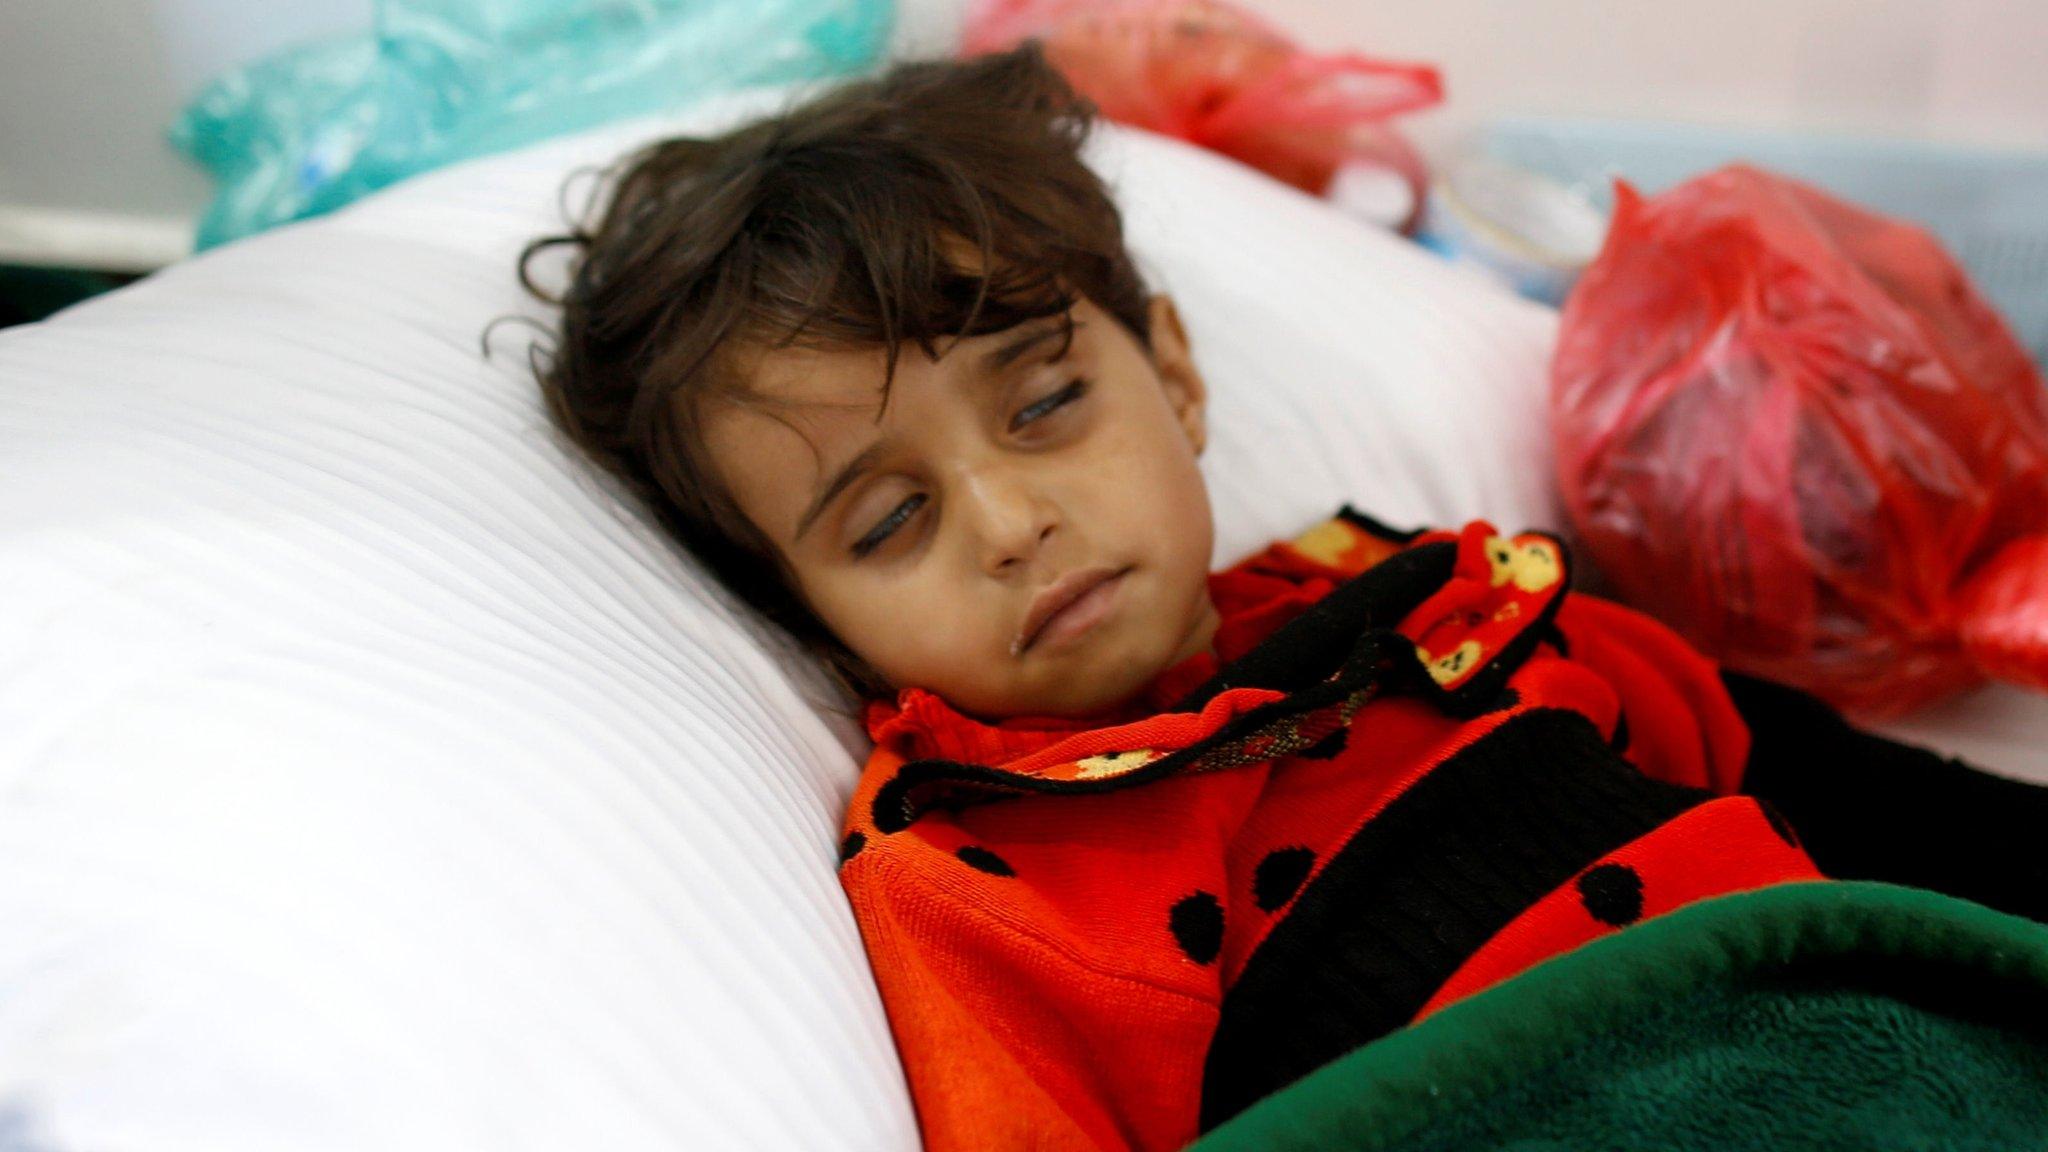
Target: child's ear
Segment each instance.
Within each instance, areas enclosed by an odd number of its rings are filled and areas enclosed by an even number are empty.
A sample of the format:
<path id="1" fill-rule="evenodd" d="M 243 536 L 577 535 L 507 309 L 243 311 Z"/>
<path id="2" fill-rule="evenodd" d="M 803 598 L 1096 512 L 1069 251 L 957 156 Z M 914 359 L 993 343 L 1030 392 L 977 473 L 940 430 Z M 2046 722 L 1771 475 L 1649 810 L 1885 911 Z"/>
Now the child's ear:
<path id="1" fill-rule="evenodd" d="M 1206 440 L 1205 414 L 1206 386 L 1190 355 L 1188 338 L 1172 299 L 1165 294 L 1151 296 L 1149 304 L 1150 349 L 1152 361 L 1166 395 L 1197 455 L 1203 450 Z"/>

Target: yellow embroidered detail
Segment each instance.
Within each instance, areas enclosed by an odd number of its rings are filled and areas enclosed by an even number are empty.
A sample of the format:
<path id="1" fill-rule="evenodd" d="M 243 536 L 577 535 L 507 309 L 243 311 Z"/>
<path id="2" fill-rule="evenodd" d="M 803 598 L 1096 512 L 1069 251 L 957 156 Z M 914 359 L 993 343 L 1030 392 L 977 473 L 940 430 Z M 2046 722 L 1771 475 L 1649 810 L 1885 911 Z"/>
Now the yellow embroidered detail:
<path id="1" fill-rule="evenodd" d="M 1150 748 L 1125 751 L 1111 751 L 1076 761 L 1076 779 L 1091 779 L 1117 775 L 1133 770 L 1161 757 L 1162 753 Z"/>
<path id="2" fill-rule="evenodd" d="M 1332 518 L 1295 538 L 1291 543 L 1296 550 L 1314 560 L 1333 567 L 1342 566 L 1347 555 L 1358 542 L 1357 530 L 1341 519 Z"/>
<path id="3" fill-rule="evenodd" d="M 1433 656 L 1418 644 L 1417 651 L 1429 670 L 1431 676 L 1440 685 L 1448 685 L 1479 665 L 1484 650 L 1478 641 L 1468 639 L 1450 651 L 1440 656 Z"/>
<path id="4" fill-rule="evenodd" d="M 1512 581 L 1518 589 L 1528 592 L 1541 591 L 1557 583 L 1562 575 L 1561 559 L 1555 547 L 1548 541 L 1537 539 L 1517 542 L 1496 536 L 1488 538 L 1485 544 L 1487 556 L 1492 569 L 1491 582 L 1494 587 L 1501 587 Z"/>

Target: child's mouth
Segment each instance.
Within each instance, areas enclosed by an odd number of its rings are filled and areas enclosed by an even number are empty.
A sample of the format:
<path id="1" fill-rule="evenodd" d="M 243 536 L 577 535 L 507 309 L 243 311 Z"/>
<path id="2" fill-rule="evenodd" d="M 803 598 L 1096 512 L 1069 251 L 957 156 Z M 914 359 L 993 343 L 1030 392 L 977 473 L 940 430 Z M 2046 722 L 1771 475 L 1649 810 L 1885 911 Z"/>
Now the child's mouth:
<path id="1" fill-rule="evenodd" d="M 1092 586 L 1088 591 L 1047 618 L 1035 634 L 1018 649 L 1018 653 L 1055 650 L 1089 631 L 1114 612 L 1124 577 L 1131 569 L 1126 568 Z"/>

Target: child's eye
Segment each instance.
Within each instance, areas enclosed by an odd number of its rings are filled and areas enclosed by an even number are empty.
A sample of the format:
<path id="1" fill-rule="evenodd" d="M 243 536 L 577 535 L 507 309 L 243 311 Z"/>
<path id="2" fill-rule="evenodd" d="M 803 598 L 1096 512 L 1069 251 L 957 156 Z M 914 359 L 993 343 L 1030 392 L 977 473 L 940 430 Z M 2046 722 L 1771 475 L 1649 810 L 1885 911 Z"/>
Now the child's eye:
<path id="1" fill-rule="evenodd" d="M 1010 425 L 1012 430 L 1081 397 L 1088 391 L 1089 382 L 1085 378 L 1075 380 L 1060 391 L 1020 411 Z"/>
<path id="2" fill-rule="evenodd" d="M 881 522 L 852 546 L 855 557 L 864 557 L 886 540 L 926 499 L 924 493 L 918 493 L 900 504 Z"/>
<path id="3" fill-rule="evenodd" d="M 889 538 L 928 498 L 920 492 L 902 502 L 886 517 L 852 546 L 852 552 L 858 558 L 867 556 Z M 1086 394 L 1090 383 L 1085 379 L 1077 379 L 1058 392 L 1022 410 L 1012 422 L 1012 429 L 1032 422 Z"/>

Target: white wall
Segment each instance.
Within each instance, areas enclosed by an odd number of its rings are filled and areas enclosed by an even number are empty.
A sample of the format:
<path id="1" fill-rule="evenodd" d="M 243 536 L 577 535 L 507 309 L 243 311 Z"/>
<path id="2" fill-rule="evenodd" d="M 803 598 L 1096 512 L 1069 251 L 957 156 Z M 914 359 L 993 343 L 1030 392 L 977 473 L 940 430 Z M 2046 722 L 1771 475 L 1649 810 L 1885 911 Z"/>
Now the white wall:
<path id="1" fill-rule="evenodd" d="M 370 0 L 0 0 L 0 200 L 105 209 L 186 208 L 202 199 L 208 186 L 198 172 L 183 166 L 162 135 L 185 102 L 215 73 L 288 43 L 368 28 Z"/>
<path id="2" fill-rule="evenodd" d="M 142 268 L 169 260 L 188 247 L 191 223 L 212 192 L 208 177 L 173 150 L 163 135 L 181 108 L 213 74 L 285 44 L 367 28 L 372 0 L 0 0 L 0 259 Z"/>
<path id="3" fill-rule="evenodd" d="M 0 0 L 0 262 L 76 263 L 111 269 L 145 270 L 176 258 L 189 247 L 191 225 L 213 191 L 208 176 L 169 147 L 164 131 L 207 80 L 226 70 L 289 45 L 368 32 L 377 0 Z M 908 18 L 897 43 L 904 50 L 943 51 L 954 41 L 959 17 L 956 0 L 898 0 Z"/>
<path id="4" fill-rule="evenodd" d="M 2048 4 L 2040 0 L 1251 0 L 1249 5 L 1309 45 L 1439 64 L 1450 97 L 1444 110 L 1416 123 L 1419 136 L 1440 141 L 1481 116 L 1511 114 L 1670 119 L 1717 125 L 1804 128 L 2029 149 L 2048 148 Z"/>
<path id="5" fill-rule="evenodd" d="M 180 94 L 181 103 L 218 73 L 284 46 L 314 40 L 364 34 L 371 26 L 373 0 L 127 0 L 89 0 L 93 4 L 127 5 L 147 9 L 160 36 L 165 69 L 172 88 Z M 81 6 L 83 0 L 72 0 L 72 6 Z"/>
<path id="6" fill-rule="evenodd" d="M 2048 148 L 2048 0 L 1249 0 L 1249 4 L 1313 46 L 1432 61 L 1443 67 L 1452 101 L 1446 109 L 1412 122 L 1424 143 L 1442 146 L 1477 118 L 1502 112 L 1673 118 L 1720 124 L 1813 127 L 2017 147 Z M 0 0 L 0 260 L 20 257 L 25 232 L 105 217 L 103 233 L 129 227 L 137 244 L 172 250 L 211 190 L 206 179 L 165 144 L 163 130 L 205 79 L 223 69 L 292 42 L 367 29 L 374 0 Z M 962 0 L 899 0 L 911 21 L 898 42 L 937 48 L 956 24 Z"/>

